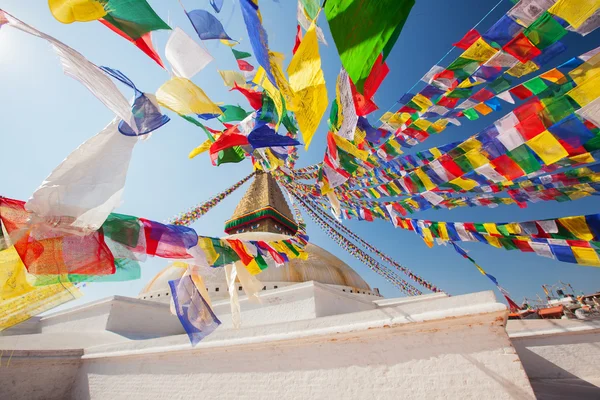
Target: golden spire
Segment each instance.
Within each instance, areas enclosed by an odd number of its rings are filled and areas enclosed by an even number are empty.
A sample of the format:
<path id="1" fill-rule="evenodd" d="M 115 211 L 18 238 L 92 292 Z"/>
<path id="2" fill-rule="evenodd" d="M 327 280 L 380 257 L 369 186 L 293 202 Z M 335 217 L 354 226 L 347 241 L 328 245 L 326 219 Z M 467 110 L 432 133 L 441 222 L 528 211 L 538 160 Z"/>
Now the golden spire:
<path id="1" fill-rule="evenodd" d="M 246 232 L 263 232 L 280 233 L 289 235 L 293 235 L 297 229 L 297 225 L 294 220 L 293 216 L 282 192 L 273 176 L 269 173 L 257 171 L 254 179 L 250 187 L 237 206 L 232 216 L 225 224 L 225 233 L 232 234 Z"/>

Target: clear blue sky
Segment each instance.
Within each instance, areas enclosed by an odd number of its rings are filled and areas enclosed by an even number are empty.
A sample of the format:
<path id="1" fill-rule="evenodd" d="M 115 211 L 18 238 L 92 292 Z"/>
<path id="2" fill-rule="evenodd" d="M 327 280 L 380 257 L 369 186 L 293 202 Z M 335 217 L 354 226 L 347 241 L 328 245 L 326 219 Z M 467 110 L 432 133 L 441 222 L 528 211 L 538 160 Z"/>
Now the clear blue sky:
<path id="1" fill-rule="evenodd" d="M 113 118 L 112 114 L 79 83 L 63 75 L 58 59 L 46 42 L 11 28 L 0 29 L 0 54 L 2 141 L 0 192 L 6 197 L 27 199 L 53 168 L 81 143 L 98 132 Z M 136 147 L 130 168 L 123 203 L 118 212 L 162 221 L 228 187 L 251 171 L 250 161 L 213 168 L 206 154 L 190 161 L 186 154 L 205 139 L 201 130 L 174 116 L 172 121 Z M 464 0 L 460 1 L 429 0 L 417 2 L 388 61 L 391 71 L 375 98 L 381 109 L 373 121 L 407 90 L 469 29 L 492 8 L 495 1 Z M 22 20 L 68 44 L 97 64 L 119 69 L 146 92 L 153 92 L 168 78 L 168 74 L 132 45 L 97 22 L 62 25 L 49 12 L 46 0 L 3 0 L 0 7 Z M 414 233 L 394 229 L 391 223 L 347 221 L 348 226 L 378 248 L 451 294 L 456 294 L 493 289 L 493 284 L 450 247 L 437 246 L 430 250 Z M 543 283 L 570 282 L 577 290 L 588 292 L 600 290 L 600 269 L 553 261 L 529 253 L 511 252 L 475 243 L 464 246 L 483 268 L 496 277 L 519 303 L 524 296 L 534 297 Z M 486 222 L 520 221 L 599 212 L 596 197 L 574 202 L 533 204 L 526 209 L 510 206 L 420 212 L 417 217 L 432 220 Z M 272 50 L 284 53 L 289 63 L 296 29 L 296 0 L 261 0 L 261 10 Z M 205 43 L 216 60 L 193 79 L 214 101 L 249 106 L 240 94 L 228 92 L 216 69 L 237 69 L 230 49 L 216 41 Z M 85 296 L 72 305 L 116 294 L 134 296 L 169 261 L 155 259 L 144 262 L 142 280 L 111 284 L 92 284 L 84 288 Z M 371 286 L 379 288 L 386 297 L 398 297 L 399 291 L 340 249 L 307 218 L 311 241 L 329 250 L 357 270 Z M 200 235 L 223 236 L 223 227 L 244 191 L 243 187 L 192 226 Z M 493 113 L 477 121 L 464 121 L 462 127 L 451 127 L 414 150 L 418 150 L 466 138 L 504 114 Z M 251 51 L 237 0 L 227 0 L 219 16 L 231 38 L 242 40 L 237 49 Z M 321 15 L 321 24 L 330 46 L 320 48 L 330 101 L 335 93 L 334 86 L 340 63 L 325 20 Z M 194 37 L 194 31 L 176 0 L 151 0 L 150 4 L 172 27 L 179 26 Z M 571 32 L 564 41 L 570 48 L 549 67 L 600 45 L 600 31 L 583 38 Z M 323 121 L 308 152 L 301 150 L 300 167 L 322 161 L 327 126 Z M 479 26 L 483 32 L 511 7 L 511 1 L 506 0 Z M 162 55 L 169 31 L 158 31 L 153 36 L 156 47 Z M 208 0 L 188 0 L 183 2 L 188 10 L 199 8 L 210 9 Z M 455 49 L 442 65 L 447 64 L 460 53 Z"/>

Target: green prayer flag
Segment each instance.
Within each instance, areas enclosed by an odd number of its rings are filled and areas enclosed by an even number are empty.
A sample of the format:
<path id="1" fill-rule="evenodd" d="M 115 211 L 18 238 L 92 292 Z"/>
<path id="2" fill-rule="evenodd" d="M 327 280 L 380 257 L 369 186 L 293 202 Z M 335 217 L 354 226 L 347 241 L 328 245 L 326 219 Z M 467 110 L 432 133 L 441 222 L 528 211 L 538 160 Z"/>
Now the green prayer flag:
<path id="1" fill-rule="evenodd" d="M 464 115 L 470 120 L 476 120 L 480 117 L 479 116 L 476 111 L 472 108 L 471 109 L 467 109 L 463 111 Z"/>
<path id="2" fill-rule="evenodd" d="M 320 1 L 318 0 L 301 0 L 302 5 L 309 19 L 314 20 L 316 17 L 321 7 L 320 5 Z"/>
<path id="3" fill-rule="evenodd" d="M 129 247 L 135 248 L 138 244 L 141 229 L 141 225 L 139 219 L 133 216 L 111 213 L 102 225 L 102 232 L 104 236 L 116 242 Z"/>
<path id="4" fill-rule="evenodd" d="M 523 144 L 510 151 L 507 152 L 507 155 L 521 167 L 526 174 L 529 174 L 540 170 L 542 166 L 527 145 Z"/>
<path id="5" fill-rule="evenodd" d="M 103 18 L 112 25 L 120 30 L 134 40 L 138 39 L 145 34 L 152 31 L 164 29 L 171 29 L 155 12 L 146 0 L 105 0 L 105 9 L 109 12 Z"/>
<path id="6" fill-rule="evenodd" d="M 468 98 L 471 96 L 473 89 L 471 88 L 458 88 L 451 91 L 451 92 L 446 95 L 446 97 L 451 98 Z"/>
<path id="7" fill-rule="evenodd" d="M 251 53 L 236 50 L 233 48 L 231 48 L 233 54 L 236 59 L 237 60 L 238 60 L 251 57 Z"/>
<path id="8" fill-rule="evenodd" d="M 261 254 L 257 254 L 254 258 L 257 264 L 261 270 L 264 270 L 268 268 L 268 265 L 264 259 Z"/>
<path id="9" fill-rule="evenodd" d="M 468 159 L 465 155 L 461 155 L 461 156 L 454 158 L 454 162 L 465 172 L 469 172 L 473 170 L 474 168 L 471 164 Z"/>
<path id="10" fill-rule="evenodd" d="M 251 113 L 244 110 L 242 107 L 234 105 L 225 105 L 220 107 L 223 111 L 223 114 L 217 118 L 222 123 L 242 121 Z"/>
<path id="11" fill-rule="evenodd" d="M 544 116 L 550 120 L 553 124 L 558 122 L 570 115 L 574 113 L 575 110 L 572 105 L 570 101 L 568 96 L 561 96 L 549 101 L 544 102 L 545 107 L 543 111 Z"/>
<path id="12" fill-rule="evenodd" d="M 561 39 L 568 32 L 551 14 L 546 11 L 531 24 L 523 33 L 538 49 L 542 50 L 546 48 Z"/>
<path id="13" fill-rule="evenodd" d="M 386 46 L 386 56 L 399 36 L 399 31 L 403 26 L 416 0 L 382 0 L 365 2 L 364 0 L 328 0 L 325 4 L 325 14 L 342 63 L 359 92 L 363 92 L 364 84 L 374 64 Z"/>
<path id="14" fill-rule="evenodd" d="M 234 147 L 230 148 L 220 151 L 219 151 L 217 160 L 216 161 L 217 166 L 227 163 L 239 163 L 245 159 L 245 154 L 243 149 L 239 145 Z"/>
<path id="15" fill-rule="evenodd" d="M 527 88 L 529 90 L 535 95 L 537 95 L 547 89 L 548 87 L 542 78 L 538 77 L 536 77 L 524 83 L 523 82 L 523 86 Z"/>
<path id="16" fill-rule="evenodd" d="M 488 88 L 497 94 L 505 91 L 511 88 L 512 84 L 510 80 L 503 76 L 501 76 L 496 79 L 488 85 Z"/>

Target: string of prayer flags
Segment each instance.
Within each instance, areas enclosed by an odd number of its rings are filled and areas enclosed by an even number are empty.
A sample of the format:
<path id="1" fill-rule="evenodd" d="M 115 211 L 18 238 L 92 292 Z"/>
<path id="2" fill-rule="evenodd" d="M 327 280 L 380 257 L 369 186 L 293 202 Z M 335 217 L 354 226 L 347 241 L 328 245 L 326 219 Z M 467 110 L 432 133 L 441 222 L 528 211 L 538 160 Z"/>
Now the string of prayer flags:
<path id="1" fill-rule="evenodd" d="M 194 207 L 187 211 L 178 215 L 177 217 L 172 218 L 169 222 L 170 224 L 188 226 L 198 219 L 219 203 L 226 197 L 241 186 L 255 175 L 255 171 L 251 173 L 224 191 L 216 195 L 207 201 Z"/>
<path id="2" fill-rule="evenodd" d="M 329 225 L 298 197 L 296 199 L 317 225 L 327 233 L 329 237 L 337 243 L 340 247 L 374 271 L 403 292 L 409 295 L 419 295 L 423 293 L 401 278 L 391 270 L 383 266 L 357 246 L 335 230 Z"/>
<path id="3" fill-rule="evenodd" d="M 307 150 L 326 110 L 328 101 L 326 88 L 318 47 L 315 24 L 313 23 L 305 35 L 296 53 L 293 57 L 288 67 L 289 85 L 294 94 L 293 104 L 288 104 L 288 109 L 294 112 Z"/>
<path id="4" fill-rule="evenodd" d="M 366 4 L 357 0 L 327 0 L 324 8 L 329 26 L 337 48 L 343 66 L 356 86 L 358 92 L 363 93 L 365 81 L 377 59 L 383 51 L 384 60 L 398 38 L 404 24 L 414 4 L 414 0 L 383 0 Z"/>
<path id="5" fill-rule="evenodd" d="M 525 252 L 534 252 L 538 255 L 556 259 L 560 261 L 592 266 L 600 266 L 599 248 L 597 244 L 600 233 L 600 218 L 597 214 L 517 223 L 478 223 L 440 222 L 401 218 L 393 214 L 394 225 L 403 229 L 410 230 L 422 237 L 430 248 L 433 244 L 434 239 L 443 242 L 453 241 L 458 242 L 480 242 L 508 250 L 519 250 Z"/>
<path id="6" fill-rule="evenodd" d="M 466 259 L 473 263 L 481 274 L 485 276 L 495 284 L 498 289 L 503 295 L 507 301 L 509 305 L 510 310 L 514 312 L 520 310 L 520 307 L 511 299 L 509 294 L 504 288 L 500 286 L 497 280 L 493 275 L 489 274 L 479 266 L 475 260 L 469 256 L 466 251 L 456 244 L 455 242 L 451 241 L 451 243 L 456 252 Z"/>
<path id="7" fill-rule="evenodd" d="M 206 50 L 190 37 L 180 28 L 176 27 L 171 34 L 165 47 L 165 56 L 167 60 L 171 65 L 172 70 L 175 75 L 182 78 L 191 79 L 211 62 L 215 60 Z"/>
<path id="8" fill-rule="evenodd" d="M 376 254 L 383 260 L 401 271 L 414 281 L 435 293 L 443 291 L 431 283 L 430 283 L 407 268 L 401 265 L 391 258 L 364 240 L 342 224 L 333 218 L 333 217 L 322 210 L 307 198 L 309 204 L 313 206 L 313 210 L 316 210 L 317 214 L 326 219 L 338 229 L 342 231 L 349 236 L 358 241 L 366 248 L 370 251 Z"/>
<path id="9" fill-rule="evenodd" d="M 195 30 L 201 40 L 211 40 L 215 39 L 226 40 L 232 40 L 227 33 L 226 33 L 222 24 L 216 17 L 206 10 L 198 9 L 186 13 Z"/>

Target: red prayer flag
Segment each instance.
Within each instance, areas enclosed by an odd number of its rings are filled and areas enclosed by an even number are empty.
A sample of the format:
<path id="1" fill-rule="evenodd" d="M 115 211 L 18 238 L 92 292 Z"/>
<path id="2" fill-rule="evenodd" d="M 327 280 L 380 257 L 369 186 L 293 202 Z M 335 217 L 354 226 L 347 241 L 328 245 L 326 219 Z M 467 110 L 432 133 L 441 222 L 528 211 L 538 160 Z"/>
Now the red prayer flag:
<path id="1" fill-rule="evenodd" d="M 237 131 L 237 126 L 233 126 L 221 134 L 211 145 L 209 151 L 212 154 L 216 154 L 220 151 L 233 147 L 238 146 L 249 145 L 248 138 L 245 136 L 240 134 L 238 130 Z"/>
<path id="2" fill-rule="evenodd" d="M 241 60 L 237 60 L 238 66 L 240 70 L 245 71 L 253 71 L 254 69 L 254 67 L 246 61 L 239 59 Z"/>
<path id="3" fill-rule="evenodd" d="M 521 100 L 528 98 L 534 94 L 522 84 L 510 89 L 509 92 Z"/>
<path id="4" fill-rule="evenodd" d="M 482 36 L 475 29 L 471 29 L 465 34 L 463 38 L 462 38 L 457 42 L 452 45 L 455 47 L 460 48 L 464 50 L 466 50 Z"/>
<path id="5" fill-rule="evenodd" d="M 509 180 L 513 180 L 524 175 L 524 172 L 516 162 L 511 159 L 508 155 L 505 154 L 491 161 L 492 166 L 494 167 L 497 172 L 505 177 Z"/>
<path id="6" fill-rule="evenodd" d="M 159 65 L 163 68 L 165 68 L 163 63 L 159 55 L 153 46 L 150 32 L 146 33 L 137 39 L 133 39 L 121 30 L 113 25 L 109 22 L 101 18 L 99 21 L 114 32 L 126 39 L 132 43 L 147 55 Z"/>
<path id="7" fill-rule="evenodd" d="M 253 109 L 258 110 L 262 108 L 262 93 L 255 91 L 243 88 L 234 83 L 234 87 L 229 91 L 236 90 L 241 93 L 246 97 L 250 104 Z"/>
<path id="8" fill-rule="evenodd" d="M 479 102 L 483 102 L 488 100 L 494 97 L 495 95 L 494 93 L 484 88 L 484 89 L 479 90 L 478 92 L 471 96 L 471 100 L 472 99 Z"/>
<path id="9" fill-rule="evenodd" d="M 541 54 L 541 50 L 536 47 L 523 33 L 521 33 L 515 37 L 503 47 L 503 51 L 513 56 L 523 63 L 525 63 L 530 60 Z"/>
<path id="10" fill-rule="evenodd" d="M 302 32 L 301 27 L 298 23 L 297 28 L 297 33 L 295 39 L 295 43 L 292 51 L 294 55 L 295 54 L 302 40 Z"/>

